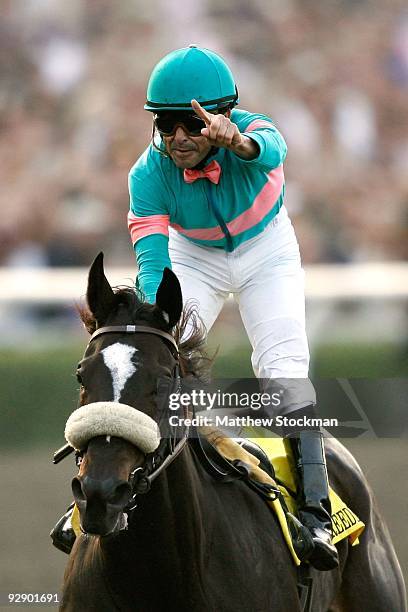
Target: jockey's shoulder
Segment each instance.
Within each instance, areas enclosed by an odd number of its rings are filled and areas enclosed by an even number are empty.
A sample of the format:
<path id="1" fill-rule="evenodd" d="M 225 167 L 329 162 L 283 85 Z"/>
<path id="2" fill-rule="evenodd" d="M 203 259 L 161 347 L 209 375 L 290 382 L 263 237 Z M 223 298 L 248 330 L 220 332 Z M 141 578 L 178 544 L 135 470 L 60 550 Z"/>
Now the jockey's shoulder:
<path id="1" fill-rule="evenodd" d="M 231 119 L 238 127 L 241 133 L 246 131 L 249 126 L 258 122 L 258 127 L 267 128 L 269 123 L 271 127 L 276 129 L 273 120 L 269 116 L 259 113 L 254 113 L 241 109 L 234 108 L 231 113 Z"/>

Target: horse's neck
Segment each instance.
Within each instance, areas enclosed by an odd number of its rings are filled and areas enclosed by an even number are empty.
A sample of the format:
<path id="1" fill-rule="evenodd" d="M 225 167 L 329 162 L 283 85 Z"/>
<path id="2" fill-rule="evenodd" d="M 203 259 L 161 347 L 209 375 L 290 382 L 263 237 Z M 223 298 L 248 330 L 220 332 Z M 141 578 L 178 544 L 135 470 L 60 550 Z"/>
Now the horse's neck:
<path id="1" fill-rule="evenodd" d="M 101 542 L 99 538 L 82 535 L 77 540 L 73 552 L 69 558 L 64 577 L 64 588 L 62 602 L 60 608 L 61 612 L 75 612 L 87 609 L 97 609 L 101 612 L 108 612 L 114 608 L 104 569 L 104 559 L 101 553 Z"/>
<path id="2" fill-rule="evenodd" d="M 140 501 L 140 505 L 134 513 L 131 520 L 133 529 L 142 531 L 140 523 L 154 525 L 154 541 L 160 546 L 166 545 L 171 546 L 175 544 L 178 550 L 174 553 L 181 552 L 177 543 L 178 539 L 183 539 L 184 553 L 187 547 L 194 548 L 202 544 L 199 540 L 201 530 L 203 526 L 203 514 L 205 510 L 204 506 L 207 495 L 211 495 L 211 491 L 201 477 L 201 471 L 197 466 L 190 449 L 187 445 L 184 450 L 168 468 L 157 478 L 148 494 Z M 206 515 L 206 521 L 211 521 L 211 516 Z M 142 529 L 145 538 L 146 530 Z"/>
<path id="3" fill-rule="evenodd" d="M 206 540 L 207 525 L 213 520 L 206 514 L 204 527 L 204 506 L 205 493 L 188 446 L 173 463 L 155 480 L 150 491 L 137 499 L 138 505 L 130 517 L 129 530 L 120 534 L 114 541 L 106 542 L 104 548 L 107 574 L 111 574 L 121 566 L 121 574 L 117 577 L 118 591 L 126 593 L 129 588 L 129 597 L 137 582 L 140 599 L 156 598 L 162 601 L 175 601 L 184 593 L 186 597 L 194 591 L 201 582 L 205 571 L 204 564 L 208 554 Z M 152 593 L 153 582 L 155 586 Z"/>

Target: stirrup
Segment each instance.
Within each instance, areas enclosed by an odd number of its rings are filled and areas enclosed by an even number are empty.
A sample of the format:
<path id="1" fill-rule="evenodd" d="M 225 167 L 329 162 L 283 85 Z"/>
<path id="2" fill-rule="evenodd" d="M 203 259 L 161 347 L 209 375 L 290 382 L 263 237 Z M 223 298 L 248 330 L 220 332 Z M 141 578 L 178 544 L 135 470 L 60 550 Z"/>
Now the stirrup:
<path id="1" fill-rule="evenodd" d="M 320 522 L 315 516 L 304 510 L 300 510 L 299 515 L 301 523 L 308 531 L 313 542 L 313 549 L 308 559 L 309 563 L 316 569 L 322 571 L 329 571 L 339 566 L 339 558 L 337 549 L 332 542 L 332 537 L 331 524 Z"/>
<path id="2" fill-rule="evenodd" d="M 59 550 L 69 555 L 76 539 L 76 535 L 72 526 L 71 519 L 75 505 L 74 501 L 68 508 L 67 512 L 60 518 L 54 528 L 51 530 L 50 535 L 53 545 Z"/>
<path id="3" fill-rule="evenodd" d="M 312 536 L 308 528 L 303 525 L 296 516 L 287 511 L 286 516 L 287 522 L 291 538 L 293 547 L 297 556 L 301 562 L 305 562 L 311 557 L 315 547 Z"/>

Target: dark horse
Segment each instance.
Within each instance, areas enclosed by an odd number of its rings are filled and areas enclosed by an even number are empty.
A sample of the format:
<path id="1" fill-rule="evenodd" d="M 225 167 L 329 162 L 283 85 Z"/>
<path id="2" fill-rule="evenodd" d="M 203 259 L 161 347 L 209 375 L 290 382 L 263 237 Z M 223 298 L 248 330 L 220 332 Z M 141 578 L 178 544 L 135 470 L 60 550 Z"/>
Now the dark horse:
<path id="1" fill-rule="evenodd" d="M 85 423 L 84 446 L 80 453 L 79 472 L 72 484 L 74 497 L 79 509 L 83 534 L 77 538 L 66 569 L 61 610 L 76 612 L 161 612 L 165 610 L 184 612 L 295 612 L 301 610 L 297 586 L 297 571 L 276 521 L 265 502 L 242 481 L 217 482 L 203 468 L 189 440 L 177 442 L 175 453 L 166 441 L 153 452 L 140 431 L 125 437 L 129 421 L 115 427 L 122 417 L 119 404 L 130 406 L 140 416 L 151 424 L 158 420 L 157 379 L 177 380 L 177 365 L 184 376 L 197 375 L 206 364 L 202 353 L 203 337 L 190 319 L 183 318 L 180 286 L 174 274 L 166 268 L 153 306 L 142 302 L 131 289 L 118 289 L 113 291 L 104 274 L 102 253 L 91 267 L 87 292 L 88 309 L 82 312 L 82 318 L 92 337 L 79 366 L 78 377 L 81 384 L 80 406 L 105 412 L 118 407 L 118 414 L 110 417 L 113 431 L 102 431 L 98 420 Z M 327 448 L 330 479 L 333 486 L 367 525 L 359 546 L 351 547 L 346 540 L 339 544 L 340 568 L 329 572 L 311 571 L 314 582 L 313 612 L 404 612 L 406 608 L 404 583 L 387 528 L 381 518 L 372 493 L 359 467 L 348 451 L 338 441 L 327 439 Z M 186 325 L 193 331 L 188 341 L 180 340 Z M 149 474 L 157 475 L 157 465 L 161 471 L 149 489 Z M 124 528 L 124 510 L 128 512 L 128 527 Z M 120 359 L 126 373 L 119 373 Z"/>

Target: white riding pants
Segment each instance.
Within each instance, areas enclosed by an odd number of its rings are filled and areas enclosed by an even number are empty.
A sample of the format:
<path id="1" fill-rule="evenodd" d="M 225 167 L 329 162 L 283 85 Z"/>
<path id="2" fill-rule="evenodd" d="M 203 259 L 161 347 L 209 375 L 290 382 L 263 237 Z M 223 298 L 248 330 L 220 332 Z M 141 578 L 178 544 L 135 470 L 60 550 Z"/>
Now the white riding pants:
<path id="1" fill-rule="evenodd" d="M 198 304 L 198 311 L 208 332 L 217 318 L 228 296 L 232 293 L 238 305 L 242 320 L 252 347 L 252 366 L 256 377 L 263 379 L 288 379 L 285 386 L 289 392 L 282 412 L 288 412 L 315 402 L 314 388 L 308 379 L 309 353 L 305 325 L 304 272 L 302 268 L 298 244 L 293 227 L 284 206 L 261 234 L 247 241 L 230 253 L 218 248 L 197 245 L 188 240 L 171 228 L 169 238 L 169 252 L 173 269 L 180 280 L 184 301 L 193 300 Z"/>

